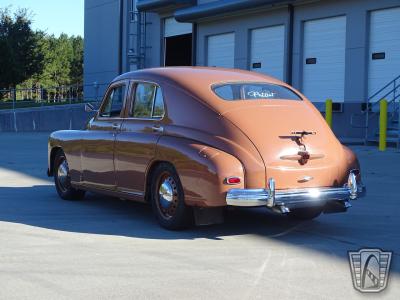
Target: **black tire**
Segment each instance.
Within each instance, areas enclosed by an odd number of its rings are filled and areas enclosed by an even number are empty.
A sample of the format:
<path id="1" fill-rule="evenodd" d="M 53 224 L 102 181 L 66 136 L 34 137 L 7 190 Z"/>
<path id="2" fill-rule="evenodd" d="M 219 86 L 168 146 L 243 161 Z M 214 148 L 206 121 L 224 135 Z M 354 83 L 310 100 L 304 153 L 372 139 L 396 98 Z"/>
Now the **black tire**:
<path id="1" fill-rule="evenodd" d="M 156 218 L 160 225 L 165 228 L 171 230 L 180 230 L 188 227 L 193 224 L 193 212 L 191 208 L 185 204 L 183 189 L 178 175 L 174 168 L 169 164 L 165 163 L 160 163 L 156 168 L 152 174 L 151 183 L 150 196 L 152 208 Z M 164 192 L 164 196 L 160 195 Z"/>
<path id="2" fill-rule="evenodd" d="M 289 217 L 299 220 L 310 220 L 315 218 L 319 216 L 322 212 L 323 208 L 319 206 L 318 207 L 314 207 L 300 208 L 292 210 L 289 214 Z"/>
<path id="3" fill-rule="evenodd" d="M 79 200 L 83 199 L 85 195 L 85 191 L 83 190 L 74 189 L 71 185 L 71 180 L 70 178 L 68 165 L 65 154 L 61 149 L 56 153 L 53 165 L 54 167 L 53 172 L 54 176 L 54 180 L 57 192 L 60 197 L 65 200 Z M 63 172 L 65 172 L 65 177 L 61 178 L 61 170 L 59 170 L 61 165 L 65 165 L 64 166 Z"/>

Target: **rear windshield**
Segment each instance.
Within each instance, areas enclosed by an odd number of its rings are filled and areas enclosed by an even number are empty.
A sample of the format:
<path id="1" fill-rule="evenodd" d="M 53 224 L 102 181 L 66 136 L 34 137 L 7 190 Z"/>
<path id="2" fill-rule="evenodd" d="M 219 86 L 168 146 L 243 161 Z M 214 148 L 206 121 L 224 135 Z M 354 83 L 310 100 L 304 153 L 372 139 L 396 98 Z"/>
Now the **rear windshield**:
<path id="1" fill-rule="evenodd" d="M 293 100 L 301 101 L 302 99 L 295 93 L 289 89 L 283 86 L 274 84 L 264 83 L 230 83 L 226 84 L 222 84 L 214 86 L 213 90 L 215 94 L 224 100 L 232 101 L 241 100 L 272 100 L 276 99 Z"/>

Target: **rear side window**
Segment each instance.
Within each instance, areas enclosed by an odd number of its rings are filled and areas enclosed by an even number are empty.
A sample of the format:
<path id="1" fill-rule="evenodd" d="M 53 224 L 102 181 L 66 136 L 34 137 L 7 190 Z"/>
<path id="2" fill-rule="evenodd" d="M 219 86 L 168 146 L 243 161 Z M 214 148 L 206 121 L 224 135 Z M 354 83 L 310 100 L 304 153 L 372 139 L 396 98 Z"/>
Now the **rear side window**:
<path id="1" fill-rule="evenodd" d="M 164 115 L 164 103 L 163 96 L 161 88 L 154 84 L 150 83 L 138 83 L 135 90 L 135 94 L 133 106 L 132 110 L 130 115 L 136 118 L 162 118 Z"/>
<path id="2" fill-rule="evenodd" d="M 290 100 L 294 100 L 301 101 L 302 99 L 295 93 L 289 89 L 283 86 L 274 84 L 264 83 L 230 83 L 228 84 L 223 84 L 214 86 L 213 89 L 214 93 L 222 99 L 230 101 L 245 100 L 272 100 L 277 99 Z"/>

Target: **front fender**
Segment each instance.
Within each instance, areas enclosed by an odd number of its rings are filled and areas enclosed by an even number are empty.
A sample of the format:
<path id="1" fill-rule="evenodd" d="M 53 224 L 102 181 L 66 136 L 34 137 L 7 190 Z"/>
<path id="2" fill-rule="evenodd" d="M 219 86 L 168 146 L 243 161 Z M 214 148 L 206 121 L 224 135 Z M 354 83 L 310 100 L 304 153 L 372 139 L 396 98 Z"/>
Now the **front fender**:
<path id="1" fill-rule="evenodd" d="M 48 175 L 51 176 L 53 175 L 53 161 L 55 157 L 55 153 L 58 149 L 62 149 L 67 159 L 71 178 L 72 182 L 73 181 L 79 182 L 81 175 L 81 158 L 82 140 L 81 131 L 69 130 L 62 130 L 54 132 L 49 136 L 48 145 Z"/>
<path id="2" fill-rule="evenodd" d="M 180 178 L 183 188 L 185 196 L 185 202 L 189 205 L 194 206 L 209 207 L 226 206 L 226 194 L 229 189 L 234 188 L 244 188 L 244 169 L 241 163 L 238 159 L 231 155 L 215 148 L 201 144 L 197 142 L 183 138 L 164 136 L 159 139 L 156 154 L 156 160 L 169 162 L 173 164 Z M 231 176 L 236 176 L 241 178 L 241 183 L 233 186 L 224 183 L 225 179 Z"/>

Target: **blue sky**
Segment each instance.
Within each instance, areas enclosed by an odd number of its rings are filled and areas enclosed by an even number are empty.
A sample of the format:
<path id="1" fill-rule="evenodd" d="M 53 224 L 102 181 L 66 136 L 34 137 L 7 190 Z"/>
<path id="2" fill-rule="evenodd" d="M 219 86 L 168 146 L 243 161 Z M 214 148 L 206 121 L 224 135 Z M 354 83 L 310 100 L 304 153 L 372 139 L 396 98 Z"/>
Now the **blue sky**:
<path id="1" fill-rule="evenodd" d="M 83 36 L 84 28 L 84 0 L 7 0 L 0 0 L 0 9 L 11 5 L 11 10 L 13 11 L 18 8 L 28 8 L 32 12 L 33 18 L 33 28 L 43 30 L 50 34 L 54 34 L 57 36 L 61 33 L 66 33 L 70 35 L 79 35 Z"/>

